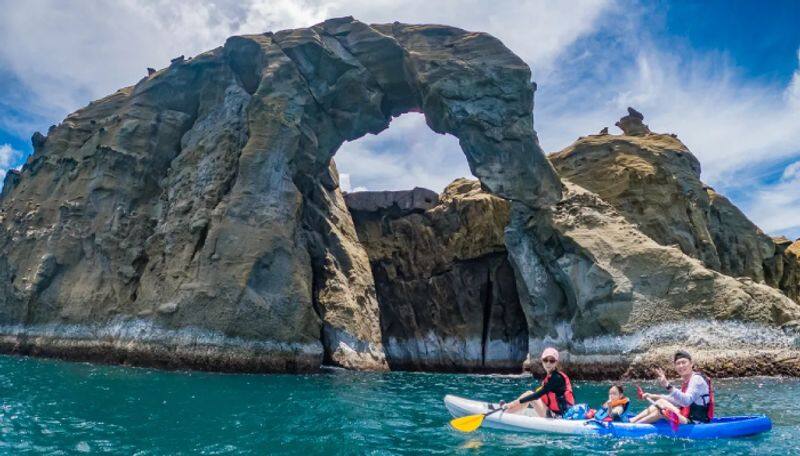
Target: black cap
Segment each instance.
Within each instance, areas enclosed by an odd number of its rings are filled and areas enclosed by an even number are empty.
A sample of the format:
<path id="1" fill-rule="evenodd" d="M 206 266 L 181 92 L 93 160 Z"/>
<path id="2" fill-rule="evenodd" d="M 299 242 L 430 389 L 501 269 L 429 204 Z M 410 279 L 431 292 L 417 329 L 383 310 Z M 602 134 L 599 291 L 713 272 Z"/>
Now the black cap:
<path id="1" fill-rule="evenodd" d="M 674 362 L 681 358 L 684 358 L 690 361 L 692 360 L 692 359 L 689 353 L 683 350 L 679 350 L 675 352 L 674 357 Z"/>

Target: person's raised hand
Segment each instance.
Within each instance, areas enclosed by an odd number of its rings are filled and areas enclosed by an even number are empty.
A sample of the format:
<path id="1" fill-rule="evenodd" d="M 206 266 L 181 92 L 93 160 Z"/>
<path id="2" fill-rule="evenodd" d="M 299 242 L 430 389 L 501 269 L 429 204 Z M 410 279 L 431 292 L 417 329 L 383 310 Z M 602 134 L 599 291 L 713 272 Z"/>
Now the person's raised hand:
<path id="1" fill-rule="evenodd" d="M 669 384 L 668 380 L 666 378 L 664 371 L 660 368 L 655 368 L 653 371 L 657 378 L 657 380 L 661 386 L 666 388 Z"/>

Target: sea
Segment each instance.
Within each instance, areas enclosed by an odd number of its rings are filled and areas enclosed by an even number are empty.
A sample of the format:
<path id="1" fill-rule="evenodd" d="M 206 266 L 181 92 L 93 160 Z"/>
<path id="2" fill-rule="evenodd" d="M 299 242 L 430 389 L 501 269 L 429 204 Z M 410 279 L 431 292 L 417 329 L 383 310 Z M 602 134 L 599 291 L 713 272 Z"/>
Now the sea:
<path id="1" fill-rule="evenodd" d="M 800 455 L 800 380 L 793 378 L 716 379 L 717 415 L 767 414 L 775 426 L 767 434 L 739 439 L 695 441 L 658 437 L 643 440 L 516 433 L 481 428 L 467 435 L 449 427 L 450 416 L 442 403 L 444 395 L 451 394 L 485 400 L 512 400 L 537 380 L 527 375 L 476 375 L 429 373 L 368 373 L 331 369 L 312 375 L 265 375 L 172 371 L 71 362 L 26 357 L 0 356 L 0 454 L 27 455 L 117 454 L 122 455 L 356 455 L 459 454 L 467 455 L 526 454 L 546 455 L 575 454 L 663 455 L 672 454 L 720 455 L 725 454 Z M 597 406 L 605 399 L 610 382 L 578 382 L 574 382 L 576 400 Z M 628 392 L 634 392 L 636 383 L 655 390 L 652 379 L 638 382 L 622 382 Z M 632 409 L 640 409 L 646 404 L 634 398 Z"/>

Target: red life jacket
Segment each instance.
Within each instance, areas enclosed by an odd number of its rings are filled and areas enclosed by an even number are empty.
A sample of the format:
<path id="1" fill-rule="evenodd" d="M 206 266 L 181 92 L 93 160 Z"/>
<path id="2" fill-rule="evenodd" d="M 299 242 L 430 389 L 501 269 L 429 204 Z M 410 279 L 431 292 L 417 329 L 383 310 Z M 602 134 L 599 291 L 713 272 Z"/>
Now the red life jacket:
<path id="1" fill-rule="evenodd" d="M 709 421 L 713 419 L 714 415 L 714 407 L 715 403 L 713 386 L 710 378 L 701 372 L 693 372 L 693 375 L 699 375 L 707 382 L 709 389 L 709 394 L 701 396 L 705 402 L 705 406 L 700 406 L 693 403 L 688 406 L 681 408 L 681 414 L 685 417 L 690 417 L 692 407 L 700 407 L 704 408 Z M 688 381 L 686 382 L 682 382 L 681 391 L 685 393 L 688 387 Z"/>
<path id="2" fill-rule="evenodd" d="M 573 392 L 569 377 L 561 371 L 555 371 L 564 379 L 566 387 L 563 395 L 559 397 L 553 392 L 549 392 L 541 397 L 542 402 L 552 411 L 558 413 L 562 413 L 564 412 L 559 405 L 559 399 L 561 399 L 567 407 L 571 406 L 575 404 Z M 545 385 L 550 378 L 551 374 L 549 374 L 542 380 L 542 385 Z"/>

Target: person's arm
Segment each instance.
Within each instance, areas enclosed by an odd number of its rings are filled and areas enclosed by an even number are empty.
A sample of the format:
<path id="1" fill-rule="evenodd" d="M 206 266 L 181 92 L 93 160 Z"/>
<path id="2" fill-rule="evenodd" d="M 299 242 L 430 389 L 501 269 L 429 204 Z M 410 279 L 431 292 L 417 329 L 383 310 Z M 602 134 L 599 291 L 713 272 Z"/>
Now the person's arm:
<path id="1" fill-rule="evenodd" d="M 708 387 L 704 379 L 699 375 L 693 375 L 689 382 L 685 393 L 676 388 L 673 387 L 668 397 L 674 402 L 683 407 L 689 406 L 702 396 L 704 394 L 708 394 Z"/>
<path id="2" fill-rule="evenodd" d="M 550 392 L 554 392 L 565 389 L 566 385 L 563 377 L 559 374 L 553 374 L 544 385 L 539 387 L 531 394 L 520 399 L 520 403 L 526 403 L 538 399 L 546 394 Z"/>
<path id="3" fill-rule="evenodd" d="M 670 397 L 668 396 L 652 393 L 644 393 L 644 396 L 646 400 L 648 398 L 656 401 L 660 399 L 667 399 Z"/>

